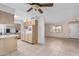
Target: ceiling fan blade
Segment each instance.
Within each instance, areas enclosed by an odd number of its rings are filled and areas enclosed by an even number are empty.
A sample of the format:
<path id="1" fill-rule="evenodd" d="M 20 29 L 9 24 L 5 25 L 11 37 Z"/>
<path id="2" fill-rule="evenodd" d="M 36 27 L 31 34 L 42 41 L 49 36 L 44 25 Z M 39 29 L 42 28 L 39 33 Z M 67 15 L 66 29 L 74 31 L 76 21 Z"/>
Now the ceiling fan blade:
<path id="1" fill-rule="evenodd" d="M 31 8 L 27 10 L 27 12 L 31 11 L 33 8 L 31 6 Z"/>
<path id="2" fill-rule="evenodd" d="M 39 5 L 41 3 L 28 3 L 26 4 L 33 5 Z"/>
<path id="3" fill-rule="evenodd" d="M 42 14 L 43 12 L 39 7 L 38 11 Z"/>
<path id="4" fill-rule="evenodd" d="M 53 3 L 40 3 L 40 5 L 38 6 L 43 7 L 52 7 L 53 5 Z"/>

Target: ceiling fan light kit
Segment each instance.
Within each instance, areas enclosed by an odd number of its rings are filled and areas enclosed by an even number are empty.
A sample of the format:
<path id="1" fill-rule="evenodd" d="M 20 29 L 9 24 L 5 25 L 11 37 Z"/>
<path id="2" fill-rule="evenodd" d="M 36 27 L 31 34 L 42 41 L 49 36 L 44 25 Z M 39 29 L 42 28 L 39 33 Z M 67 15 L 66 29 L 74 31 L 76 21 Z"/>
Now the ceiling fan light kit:
<path id="1" fill-rule="evenodd" d="M 32 5 L 32 7 L 35 11 L 40 7 L 38 5 Z"/>

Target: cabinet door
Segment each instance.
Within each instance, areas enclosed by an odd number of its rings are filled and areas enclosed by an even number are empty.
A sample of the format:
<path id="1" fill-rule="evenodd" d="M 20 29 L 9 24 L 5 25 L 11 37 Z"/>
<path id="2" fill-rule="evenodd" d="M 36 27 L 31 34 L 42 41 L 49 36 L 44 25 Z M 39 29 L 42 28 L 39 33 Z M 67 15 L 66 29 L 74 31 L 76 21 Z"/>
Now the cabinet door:
<path id="1" fill-rule="evenodd" d="M 28 37 L 29 37 L 28 41 L 31 43 L 33 43 L 32 38 L 32 34 L 29 34 Z"/>
<path id="2" fill-rule="evenodd" d="M 32 43 L 32 35 L 31 34 L 27 34 L 23 37 L 25 37 L 24 40 L 30 43 Z"/>
<path id="3" fill-rule="evenodd" d="M 14 24 L 14 15 L 3 11 L 0 11 L 0 24 Z"/>
<path id="4" fill-rule="evenodd" d="M 0 39 L 0 55 L 4 54 L 5 50 L 4 52 L 4 39 Z"/>
<path id="5" fill-rule="evenodd" d="M 21 40 L 24 40 L 24 34 L 21 34 Z"/>
<path id="6" fill-rule="evenodd" d="M 17 39 L 15 38 L 6 38 L 5 41 L 5 51 L 8 52 L 16 50 L 17 46 Z"/>
<path id="7" fill-rule="evenodd" d="M 33 43 L 32 40 L 32 35 L 31 34 L 27 34 L 27 42 L 32 43 Z"/>
<path id="8" fill-rule="evenodd" d="M 29 36 L 27 34 L 24 36 L 24 40 L 28 42 Z"/>

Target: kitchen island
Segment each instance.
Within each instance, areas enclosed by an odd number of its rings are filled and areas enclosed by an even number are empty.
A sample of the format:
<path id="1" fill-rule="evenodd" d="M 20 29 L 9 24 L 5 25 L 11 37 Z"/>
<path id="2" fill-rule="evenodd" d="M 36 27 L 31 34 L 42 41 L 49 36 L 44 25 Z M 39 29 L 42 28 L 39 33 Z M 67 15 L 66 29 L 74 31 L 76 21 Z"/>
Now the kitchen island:
<path id="1" fill-rule="evenodd" d="M 17 39 L 15 38 L 19 35 L 13 34 L 9 34 L 7 35 L 0 35 L 0 55 L 4 55 L 8 53 L 16 50 L 17 48 Z"/>

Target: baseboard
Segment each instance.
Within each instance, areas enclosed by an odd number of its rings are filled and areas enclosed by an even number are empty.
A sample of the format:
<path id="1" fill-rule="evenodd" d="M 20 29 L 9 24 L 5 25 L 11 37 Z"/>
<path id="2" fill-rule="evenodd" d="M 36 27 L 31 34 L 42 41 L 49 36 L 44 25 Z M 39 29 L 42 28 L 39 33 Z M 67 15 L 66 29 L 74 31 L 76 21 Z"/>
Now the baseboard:
<path id="1" fill-rule="evenodd" d="M 35 44 L 24 40 L 21 41 L 34 45 Z"/>
<path id="2" fill-rule="evenodd" d="M 44 36 L 47 38 L 51 38 L 62 39 L 79 39 L 79 38 L 71 38 L 65 37 L 61 37 L 49 36 Z"/>

